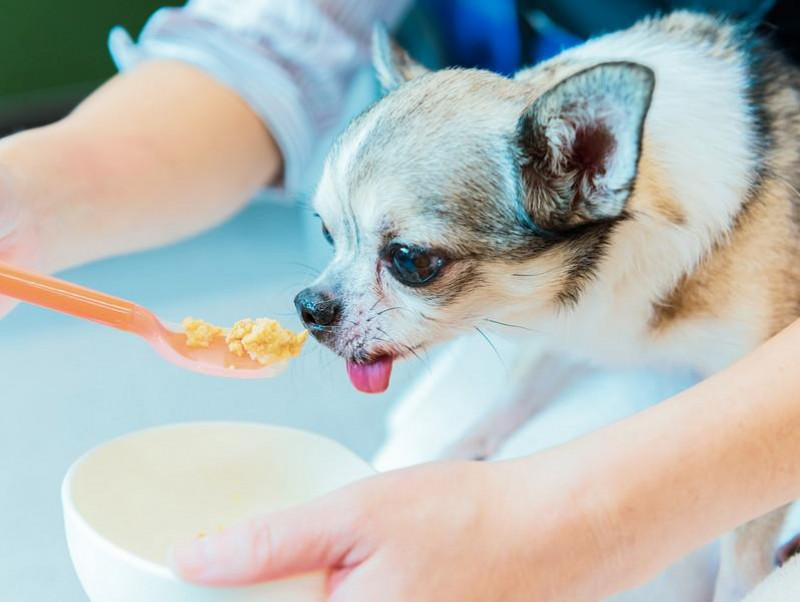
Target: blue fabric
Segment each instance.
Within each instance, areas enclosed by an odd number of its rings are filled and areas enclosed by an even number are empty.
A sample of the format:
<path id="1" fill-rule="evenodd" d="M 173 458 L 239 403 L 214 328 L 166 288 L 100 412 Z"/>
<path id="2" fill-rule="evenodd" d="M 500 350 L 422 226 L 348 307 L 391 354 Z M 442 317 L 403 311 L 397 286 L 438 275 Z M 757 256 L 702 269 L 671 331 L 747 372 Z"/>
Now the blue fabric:
<path id="1" fill-rule="evenodd" d="M 448 62 L 462 66 L 489 69 L 509 75 L 519 66 L 521 53 L 521 43 L 517 19 L 516 4 L 514 0 L 495 0 L 491 2 L 483 2 L 479 0 L 440 0 L 432 3 L 431 9 L 443 38 L 448 41 Z"/>
<path id="2" fill-rule="evenodd" d="M 582 42 L 580 38 L 554 26 L 546 19 L 533 30 L 527 23 L 522 23 L 516 0 L 494 0 L 490 2 L 479 0 L 423 0 L 422 4 L 433 23 L 443 46 L 443 60 L 446 65 L 488 69 L 504 75 L 511 75 L 522 67 L 547 59 L 564 49 Z"/>
<path id="3" fill-rule="evenodd" d="M 534 64 L 548 59 L 558 54 L 568 48 L 578 45 L 585 40 L 556 25 L 543 15 L 539 15 L 542 17 L 536 20 L 534 35 L 531 41 L 531 47 L 529 53 L 529 57 Z"/>
<path id="4" fill-rule="evenodd" d="M 484 68 L 509 76 L 520 68 L 547 59 L 570 47 L 580 43 L 586 37 L 626 27 L 646 15 L 682 8 L 726 13 L 735 17 L 759 21 L 775 4 L 777 0 L 616 0 L 610 3 L 590 3 L 578 0 L 419 0 L 437 32 L 445 65 Z M 522 21 L 520 5 L 534 15 L 532 25 Z"/>

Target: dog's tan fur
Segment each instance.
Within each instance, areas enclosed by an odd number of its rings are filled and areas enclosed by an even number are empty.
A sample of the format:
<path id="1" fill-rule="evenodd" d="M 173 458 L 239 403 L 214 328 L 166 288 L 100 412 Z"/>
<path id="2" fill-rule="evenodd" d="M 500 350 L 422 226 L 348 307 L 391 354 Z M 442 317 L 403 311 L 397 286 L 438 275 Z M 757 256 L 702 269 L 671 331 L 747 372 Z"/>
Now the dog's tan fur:
<path id="1" fill-rule="evenodd" d="M 763 173 L 752 194 L 743 204 L 729 231 L 722 234 L 692 273 L 688 274 L 655 306 L 651 323 L 655 338 L 679 326 L 682 320 L 700 317 L 713 317 L 736 321 L 757 322 L 761 340 L 766 340 L 800 316 L 800 168 L 800 76 L 785 64 L 785 71 L 776 73 L 767 85 L 764 107 L 771 134 L 775 140 L 775 150 L 766 157 Z M 660 192 L 659 178 L 650 176 L 650 163 L 643 155 L 639 178 L 646 177 L 647 185 L 655 187 L 647 196 L 661 206 L 665 197 Z"/>
<path id="2" fill-rule="evenodd" d="M 683 277 L 664 299 L 655 304 L 651 323 L 654 337 L 659 337 L 680 326 L 683 321 L 695 318 L 709 318 L 736 321 L 757 322 L 761 339 L 766 340 L 800 316 L 800 221 L 797 210 L 797 193 L 778 176 L 764 183 L 753 199 L 742 209 L 731 229 L 702 260 L 692 273 Z"/>
<path id="3" fill-rule="evenodd" d="M 680 203 L 665 176 L 664 169 L 653 159 L 644 152 L 639 162 L 637 181 L 638 198 L 647 199 L 647 203 L 640 207 L 632 202 L 630 206 L 630 211 L 641 211 L 657 219 L 663 219 L 676 226 L 685 226 L 687 218 Z"/>

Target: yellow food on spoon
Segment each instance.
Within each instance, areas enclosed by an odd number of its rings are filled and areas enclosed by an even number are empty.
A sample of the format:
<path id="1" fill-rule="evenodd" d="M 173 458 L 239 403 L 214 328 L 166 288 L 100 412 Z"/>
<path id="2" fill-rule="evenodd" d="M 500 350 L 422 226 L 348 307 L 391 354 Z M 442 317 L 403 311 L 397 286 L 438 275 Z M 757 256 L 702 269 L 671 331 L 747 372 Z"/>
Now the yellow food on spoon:
<path id="1" fill-rule="evenodd" d="M 264 364 L 280 361 L 298 356 L 308 336 L 308 332 L 305 330 L 298 334 L 282 327 L 277 321 L 265 318 L 251 319 L 247 318 L 236 322 L 226 337 L 229 349 L 241 357 L 246 353 L 254 360 Z"/>
<path id="2" fill-rule="evenodd" d="M 224 336 L 230 351 L 242 357 L 246 352 L 254 360 L 265 365 L 274 363 L 298 356 L 308 336 L 308 331 L 297 333 L 282 327 L 277 321 L 265 318 L 240 320 L 229 330 L 188 316 L 182 324 L 187 337 L 187 345 L 191 347 L 208 347 L 215 337 Z"/>
<path id="3" fill-rule="evenodd" d="M 201 320 L 188 317 L 183 320 L 182 325 L 187 337 L 187 345 L 191 347 L 208 347 L 214 338 L 225 335 L 225 329 Z"/>

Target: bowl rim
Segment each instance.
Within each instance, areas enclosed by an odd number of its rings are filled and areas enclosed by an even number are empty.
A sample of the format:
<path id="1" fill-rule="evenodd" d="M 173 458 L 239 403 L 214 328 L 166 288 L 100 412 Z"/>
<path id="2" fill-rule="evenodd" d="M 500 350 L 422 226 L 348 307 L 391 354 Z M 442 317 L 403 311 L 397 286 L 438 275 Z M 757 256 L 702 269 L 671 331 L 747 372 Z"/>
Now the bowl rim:
<path id="1" fill-rule="evenodd" d="M 95 545 L 106 551 L 109 555 L 130 566 L 163 579 L 183 583 L 169 568 L 166 564 L 144 558 L 109 540 L 93 527 L 77 508 L 71 494 L 71 489 L 76 472 L 84 461 L 105 447 L 126 439 L 156 431 L 202 426 L 258 427 L 268 431 L 290 433 L 303 436 L 332 444 L 361 464 L 372 474 L 378 474 L 373 466 L 356 453 L 334 439 L 314 432 L 292 427 L 247 421 L 220 421 L 208 420 L 170 423 L 143 429 L 120 435 L 96 445 L 85 452 L 74 461 L 66 472 L 61 484 L 61 498 L 65 527 L 68 520 L 72 520 L 85 532 Z"/>

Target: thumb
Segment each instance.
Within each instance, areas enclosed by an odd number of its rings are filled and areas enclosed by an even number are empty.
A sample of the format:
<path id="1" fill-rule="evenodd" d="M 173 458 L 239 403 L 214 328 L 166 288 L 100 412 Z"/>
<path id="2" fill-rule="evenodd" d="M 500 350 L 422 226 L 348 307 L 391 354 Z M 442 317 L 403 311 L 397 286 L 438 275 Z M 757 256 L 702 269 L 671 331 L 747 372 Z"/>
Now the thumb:
<path id="1" fill-rule="evenodd" d="M 197 584 L 217 586 L 244 585 L 284 578 L 297 574 L 332 568 L 341 565 L 354 545 L 355 538 L 354 531 L 342 518 L 347 513 L 341 512 L 339 503 L 324 499 L 305 506 L 254 519 L 203 539 L 176 547 L 170 553 L 168 561 L 175 572 L 183 579 Z"/>

